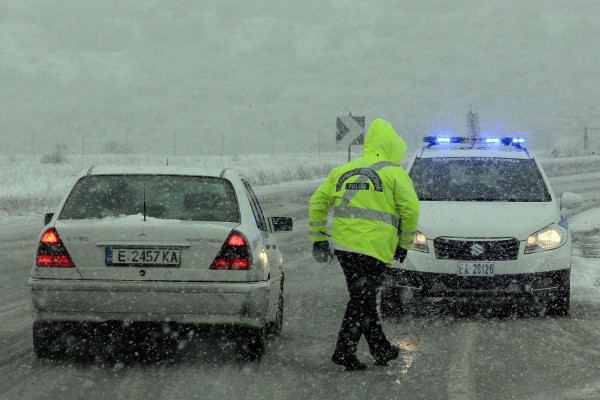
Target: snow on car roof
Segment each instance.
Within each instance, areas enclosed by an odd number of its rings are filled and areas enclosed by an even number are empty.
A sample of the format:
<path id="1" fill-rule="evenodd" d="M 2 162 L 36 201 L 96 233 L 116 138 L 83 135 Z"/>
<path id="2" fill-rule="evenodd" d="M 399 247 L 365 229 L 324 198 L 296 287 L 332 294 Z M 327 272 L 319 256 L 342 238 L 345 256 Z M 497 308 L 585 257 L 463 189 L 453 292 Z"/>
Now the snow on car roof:
<path id="1" fill-rule="evenodd" d="M 90 167 L 84 171 L 84 175 L 110 175 L 114 174 L 139 175 L 175 175 L 220 177 L 226 175 L 240 175 L 235 171 L 228 168 L 219 169 L 215 168 L 184 167 L 178 166 L 138 166 L 116 165 L 99 165 Z"/>
<path id="2" fill-rule="evenodd" d="M 422 152 L 417 157 L 422 158 L 457 157 L 466 158 L 483 158 L 487 157 L 494 158 L 531 159 L 535 158 L 530 153 L 523 149 L 516 149 L 512 148 L 508 149 L 502 148 L 455 148 L 424 148 Z"/>

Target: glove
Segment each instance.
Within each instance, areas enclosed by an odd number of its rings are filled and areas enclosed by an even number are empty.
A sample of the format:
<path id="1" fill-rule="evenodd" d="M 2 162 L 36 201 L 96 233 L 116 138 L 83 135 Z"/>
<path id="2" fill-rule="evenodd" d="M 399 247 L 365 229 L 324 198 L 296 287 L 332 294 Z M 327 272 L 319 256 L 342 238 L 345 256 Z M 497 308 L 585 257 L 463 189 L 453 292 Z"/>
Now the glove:
<path id="1" fill-rule="evenodd" d="M 313 252 L 312 250 L 313 258 L 318 262 L 323 262 L 321 263 L 328 262 L 333 256 L 330 250 L 329 244 L 327 240 L 323 241 L 313 242 Z"/>
<path id="2" fill-rule="evenodd" d="M 404 261 L 407 255 L 407 250 L 403 248 L 399 247 L 397 247 L 395 251 L 394 258 L 394 259 L 399 261 L 401 264 Z"/>

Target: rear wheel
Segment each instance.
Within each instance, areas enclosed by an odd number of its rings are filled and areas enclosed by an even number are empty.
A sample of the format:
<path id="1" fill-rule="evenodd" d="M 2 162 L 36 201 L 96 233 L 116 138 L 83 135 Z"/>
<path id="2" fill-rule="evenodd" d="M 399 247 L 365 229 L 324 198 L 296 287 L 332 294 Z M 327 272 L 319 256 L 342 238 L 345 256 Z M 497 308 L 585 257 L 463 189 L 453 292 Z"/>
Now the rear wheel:
<path id="1" fill-rule="evenodd" d="M 265 354 L 266 346 L 266 327 L 260 328 L 240 328 L 238 335 L 238 351 L 243 360 L 252 361 L 260 359 Z"/>
<path id="2" fill-rule="evenodd" d="M 68 333 L 65 328 L 64 324 L 56 322 L 34 321 L 33 326 L 32 334 L 34 353 L 39 358 L 54 358 L 59 357 L 65 354 L 67 346 Z"/>
<path id="3" fill-rule="evenodd" d="M 267 336 L 280 336 L 282 329 L 283 325 L 284 305 L 284 277 L 282 274 L 282 278 L 280 286 L 280 290 L 277 308 L 277 312 L 275 320 L 271 322 L 267 325 Z"/>

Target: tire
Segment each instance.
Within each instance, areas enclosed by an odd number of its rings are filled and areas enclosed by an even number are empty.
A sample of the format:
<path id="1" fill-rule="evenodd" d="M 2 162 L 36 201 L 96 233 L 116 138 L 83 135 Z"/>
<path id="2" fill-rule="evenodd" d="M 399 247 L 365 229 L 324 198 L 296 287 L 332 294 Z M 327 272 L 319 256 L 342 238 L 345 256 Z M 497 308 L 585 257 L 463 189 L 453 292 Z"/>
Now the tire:
<path id="1" fill-rule="evenodd" d="M 34 321 L 33 326 L 32 334 L 34 354 L 39 358 L 57 358 L 64 355 L 66 351 L 68 334 L 63 324 L 54 322 Z"/>
<path id="2" fill-rule="evenodd" d="M 380 303 L 381 314 L 382 318 L 395 318 L 400 317 L 404 315 L 404 306 L 402 298 L 402 289 L 398 287 L 384 287 L 381 292 Z"/>
<path id="3" fill-rule="evenodd" d="M 267 330 L 266 335 L 273 337 L 280 336 L 282 331 L 283 326 L 284 306 L 284 277 L 282 274 L 282 278 L 280 286 L 280 292 L 278 302 L 278 306 L 276 317 L 274 321 L 270 322 L 267 326 Z"/>
<path id="4" fill-rule="evenodd" d="M 570 309 L 570 271 L 563 276 L 560 283 L 555 295 L 548 301 L 546 309 L 546 315 L 553 317 L 568 316 Z"/>
<path id="5" fill-rule="evenodd" d="M 266 327 L 260 328 L 241 328 L 238 334 L 238 351 L 242 359 L 246 361 L 252 361 L 259 360 L 265 354 L 266 348 Z"/>

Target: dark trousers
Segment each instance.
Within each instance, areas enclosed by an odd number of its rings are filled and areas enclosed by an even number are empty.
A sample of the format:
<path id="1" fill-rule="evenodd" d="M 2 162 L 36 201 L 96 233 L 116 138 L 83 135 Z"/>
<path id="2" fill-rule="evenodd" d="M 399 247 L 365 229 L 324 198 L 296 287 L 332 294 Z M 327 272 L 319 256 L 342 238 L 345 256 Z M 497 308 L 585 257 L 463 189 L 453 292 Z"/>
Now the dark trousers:
<path id="1" fill-rule="evenodd" d="M 369 256 L 351 252 L 337 251 L 337 256 L 345 276 L 350 297 L 339 333 L 335 353 L 344 356 L 350 356 L 355 354 L 359 340 L 363 334 L 367 342 L 371 353 L 375 358 L 379 357 L 389 349 L 390 345 L 383 332 L 377 309 L 376 300 L 377 291 L 382 283 L 387 266 L 379 260 Z"/>

